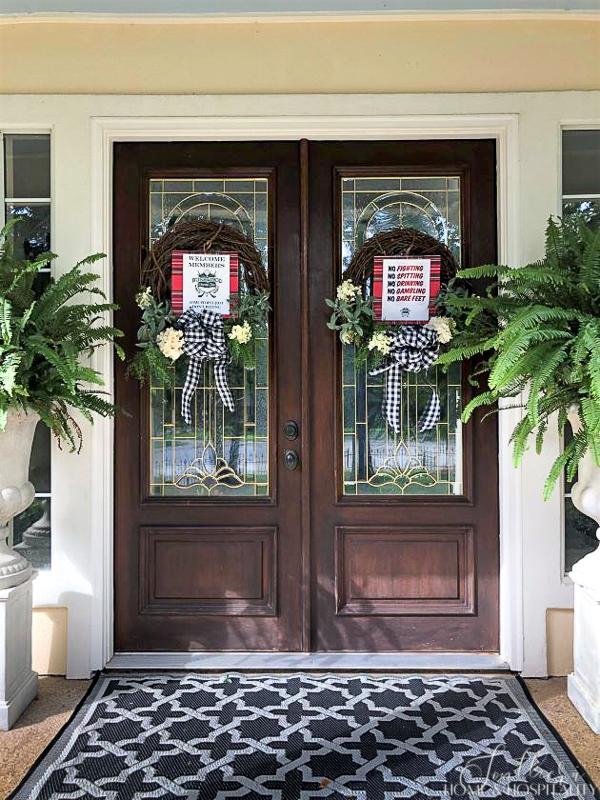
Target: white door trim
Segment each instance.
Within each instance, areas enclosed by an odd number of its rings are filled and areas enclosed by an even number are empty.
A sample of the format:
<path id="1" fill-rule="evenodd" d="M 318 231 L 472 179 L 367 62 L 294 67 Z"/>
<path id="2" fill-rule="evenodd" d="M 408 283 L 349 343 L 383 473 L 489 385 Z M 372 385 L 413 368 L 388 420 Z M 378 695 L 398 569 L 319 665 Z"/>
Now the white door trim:
<path id="1" fill-rule="evenodd" d="M 92 249 L 108 254 L 108 266 L 103 275 L 103 291 L 112 299 L 112 146 L 116 141 L 205 141 L 330 139 L 337 140 L 494 138 L 497 144 L 498 225 L 500 263 L 516 265 L 519 253 L 519 207 L 518 115 L 514 114 L 469 114 L 465 115 L 388 115 L 189 117 L 93 117 L 91 121 L 92 194 L 91 213 Z M 516 671 L 520 670 L 523 662 L 523 546 L 521 472 L 512 466 L 508 443 L 510 434 L 518 417 L 518 411 L 506 410 L 499 418 L 500 566 L 500 654 L 492 658 Z M 93 546 L 92 668 L 107 665 L 114 655 L 113 638 L 114 619 L 113 606 L 113 457 L 114 429 L 111 422 L 103 420 L 94 425 L 92 434 L 93 462 L 96 476 L 92 493 Z M 114 394 L 112 356 L 105 348 L 95 356 L 95 367 L 105 376 L 107 393 Z M 466 670 L 477 656 L 452 654 L 453 668 Z M 197 660 L 200 669 L 209 655 L 199 653 L 178 658 Z M 442 666 L 447 654 L 427 655 Z M 394 655 L 394 663 L 399 665 L 403 657 Z"/>

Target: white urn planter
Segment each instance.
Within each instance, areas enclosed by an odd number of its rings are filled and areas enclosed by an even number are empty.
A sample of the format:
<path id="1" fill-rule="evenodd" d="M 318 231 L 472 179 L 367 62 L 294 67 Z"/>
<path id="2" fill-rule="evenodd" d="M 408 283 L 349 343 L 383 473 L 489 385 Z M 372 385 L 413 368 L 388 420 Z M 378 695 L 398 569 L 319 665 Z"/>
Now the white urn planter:
<path id="1" fill-rule="evenodd" d="M 575 564 L 569 574 L 574 584 L 574 670 L 568 679 L 568 696 L 595 733 L 600 733 L 600 542 L 598 547 Z M 578 479 L 571 489 L 572 502 L 577 509 L 594 520 L 598 526 L 596 535 L 600 540 L 600 468 L 595 463 L 593 456 L 588 452 L 578 467 Z M 578 413 L 574 410 L 568 415 L 574 434 L 578 431 L 581 425 Z"/>
<path id="2" fill-rule="evenodd" d="M 33 412 L 26 413 L 10 410 L 6 429 L 0 433 L 0 730 L 8 730 L 37 694 L 37 674 L 31 669 L 32 579 L 32 568 L 28 561 L 10 547 L 8 543 L 9 524 L 11 519 L 26 509 L 33 501 L 35 490 L 28 478 L 32 443 L 39 416 Z"/>

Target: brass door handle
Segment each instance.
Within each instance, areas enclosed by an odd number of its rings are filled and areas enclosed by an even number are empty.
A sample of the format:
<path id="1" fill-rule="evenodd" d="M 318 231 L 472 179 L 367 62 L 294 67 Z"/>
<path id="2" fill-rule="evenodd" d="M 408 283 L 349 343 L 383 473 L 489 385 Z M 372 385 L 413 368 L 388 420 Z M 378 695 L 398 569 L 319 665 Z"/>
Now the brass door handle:
<path id="1" fill-rule="evenodd" d="M 294 450 L 288 449 L 284 451 L 284 462 L 287 469 L 291 471 L 295 470 L 299 467 L 300 463 L 300 459 L 298 453 Z"/>

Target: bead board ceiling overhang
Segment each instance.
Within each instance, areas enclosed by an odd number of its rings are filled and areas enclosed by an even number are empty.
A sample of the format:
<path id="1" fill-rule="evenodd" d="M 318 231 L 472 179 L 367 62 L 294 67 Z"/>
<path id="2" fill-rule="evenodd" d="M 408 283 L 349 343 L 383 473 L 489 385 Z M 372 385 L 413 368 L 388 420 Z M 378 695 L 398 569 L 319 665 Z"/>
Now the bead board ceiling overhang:
<path id="1" fill-rule="evenodd" d="M 23 17 L 30 15 L 48 16 L 54 14 L 149 17 L 154 16 L 174 17 L 178 15 L 200 17 L 225 17 L 235 15 L 240 17 L 312 15 L 316 16 L 394 14 L 421 14 L 426 15 L 450 13 L 474 14 L 505 13 L 568 13 L 585 12 L 599 13 L 597 0 L 515 0 L 511 2 L 504 0 L 404 0 L 376 0 L 369 2 L 362 0 L 255 0 L 251 2 L 244 0 L 29 0 L 3 0 L 0 4 L 0 15 L 13 15 Z"/>

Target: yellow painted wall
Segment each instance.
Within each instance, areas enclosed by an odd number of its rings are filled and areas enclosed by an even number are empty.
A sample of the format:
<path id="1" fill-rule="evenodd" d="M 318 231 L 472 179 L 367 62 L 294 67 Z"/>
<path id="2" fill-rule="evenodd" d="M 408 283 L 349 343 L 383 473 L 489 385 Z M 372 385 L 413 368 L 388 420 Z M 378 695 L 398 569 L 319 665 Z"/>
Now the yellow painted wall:
<path id="1" fill-rule="evenodd" d="M 573 628 L 574 616 L 573 609 L 565 608 L 548 608 L 546 614 L 547 648 L 547 667 L 549 676 L 565 676 L 573 671 Z"/>
<path id="2" fill-rule="evenodd" d="M 45 22 L 4 23 L 0 25 L 0 93 L 88 93 L 197 94 L 290 93 L 481 92 L 600 89 L 600 22 L 587 19 L 526 19 L 436 19 L 218 23 L 212 22 L 163 23 Z"/>
<path id="3" fill-rule="evenodd" d="M 34 608 L 32 626 L 32 664 L 34 671 L 44 675 L 65 675 L 67 659 L 67 636 L 68 614 L 67 608 L 58 606 L 44 606 Z"/>

